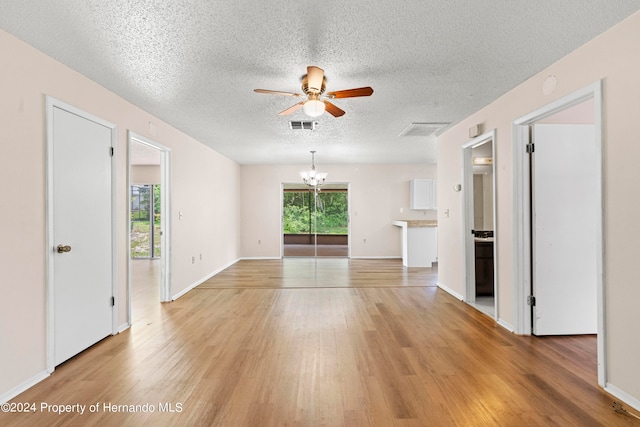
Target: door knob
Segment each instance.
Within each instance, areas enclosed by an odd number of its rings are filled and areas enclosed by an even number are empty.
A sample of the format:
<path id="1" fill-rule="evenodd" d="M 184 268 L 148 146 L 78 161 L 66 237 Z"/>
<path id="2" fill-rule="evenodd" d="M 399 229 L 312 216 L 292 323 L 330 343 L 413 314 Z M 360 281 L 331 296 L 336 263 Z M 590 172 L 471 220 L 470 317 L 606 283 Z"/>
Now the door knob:
<path id="1" fill-rule="evenodd" d="M 59 244 L 57 247 L 57 252 L 60 253 L 64 253 L 69 252 L 71 251 L 71 247 L 67 245 L 65 245 Z"/>

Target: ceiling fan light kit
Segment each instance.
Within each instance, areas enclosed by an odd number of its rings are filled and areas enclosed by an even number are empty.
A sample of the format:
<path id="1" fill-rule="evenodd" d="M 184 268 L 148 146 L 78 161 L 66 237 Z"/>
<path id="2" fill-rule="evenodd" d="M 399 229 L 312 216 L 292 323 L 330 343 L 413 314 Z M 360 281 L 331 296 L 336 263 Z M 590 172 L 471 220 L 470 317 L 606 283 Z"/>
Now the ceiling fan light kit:
<path id="1" fill-rule="evenodd" d="M 254 89 L 255 93 L 271 94 L 294 97 L 308 96 L 308 100 L 300 102 L 280 112 L 279 115 L 289 115 L 301 108 L 309 117 L 319 117 L 326 111 L 334 117 L 339 117 L 345 114 L 345 111 L 323 98 L 336 99 L 369 96 L 373 93 L 372 87 L 364 87 L 331 92 L 324 94 L 326 87 L 326 79 L 324 75 L 324 70 L 316 66 L 307 66 L 307 74 L 302 77 L 302 90 L 305 95 L 289 92 L 278 91 L 263 89 Z"/>
<path id="2" fill-rule="evenodd" d="M 325 104 L 321 101 L 317 99 L 310 99 L 303 104 L 303 110 L 308 116 L 312 117 L 316 117 L 320 116 L 324 113 L 325 109 Z"/>

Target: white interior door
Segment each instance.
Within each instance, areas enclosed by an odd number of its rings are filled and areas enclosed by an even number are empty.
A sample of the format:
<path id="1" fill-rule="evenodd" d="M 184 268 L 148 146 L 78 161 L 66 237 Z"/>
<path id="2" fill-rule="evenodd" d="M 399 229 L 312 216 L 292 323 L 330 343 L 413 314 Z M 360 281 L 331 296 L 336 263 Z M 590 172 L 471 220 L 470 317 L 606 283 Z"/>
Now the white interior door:
<path id="1" fill-rule="evenodd" d="M 53 253 L 50 259 L 53 267 L 53 337 L 54 365 L 58 365 L 112 333 L 112 232 L 111 129 L 93 121 L 54 106 L 52 138 L 50 142 L 50 178 L 52 186 L 52 225 L 51 240 Z M 59 252 L 58 246 L 67 247 L 67 251 Z"/>
<path id="2" fill-rule="evenodd" d="M 560 335 L 593 334 L 597 333 L 597 271 L 596 267 L 597 197 L 595 130 L 593 125 L 568 125 L 542 124 L 533 126 L 533 141 L 535 145 L 532 166 L 532 189 L 533 293 L 535 300 L 533 311 L 533 334 L 538 335 Z"/>

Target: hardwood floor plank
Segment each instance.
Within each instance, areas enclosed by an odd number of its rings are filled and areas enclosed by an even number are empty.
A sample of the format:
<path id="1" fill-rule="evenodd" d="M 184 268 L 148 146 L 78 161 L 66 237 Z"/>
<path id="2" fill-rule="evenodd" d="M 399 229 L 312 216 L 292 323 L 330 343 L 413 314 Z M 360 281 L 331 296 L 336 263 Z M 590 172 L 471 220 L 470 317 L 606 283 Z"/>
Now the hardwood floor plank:
<path id="1" fill-rule="evenodd" d="M 406 269 L 396 260 L 287 260 L 239 262 L 176 301 L 159 305 L 154 294 L 142 305 L 131 329 L 106 339 L 58 367 L 53 375 L 17 397 L 14 402 L 100 405 L 94 413 L 0 413 L 0 426 L 60 425 L 181 426 L 507 426 L 634 426 L 638 420 L 612 411 L 612 398 L 597 386 L 595 336 L 537 338 L 514 336 L 484 315 L 433 286 L 438 278 L 436 269 Z M 134 410 L 146 404 L 154 411 Z M 141 290 L 136 298 L 145 298 Z"/>

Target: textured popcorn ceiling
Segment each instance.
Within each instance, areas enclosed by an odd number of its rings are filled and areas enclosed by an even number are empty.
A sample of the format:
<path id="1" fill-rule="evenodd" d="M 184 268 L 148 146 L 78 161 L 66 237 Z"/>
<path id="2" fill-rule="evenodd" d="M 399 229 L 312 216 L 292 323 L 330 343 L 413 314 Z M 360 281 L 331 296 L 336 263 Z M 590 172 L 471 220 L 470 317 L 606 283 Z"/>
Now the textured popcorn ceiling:
<path id="1" fill-rule="evenodd" d="M 154 0 L 0 0 L 0 27 L 241 164 L 308 163 L 310 149 L 317 150 L 316 163 L 408 163 L 436 161 L 434 137 L 399 137 L 409 123 L 456 123 L 639 9 L 640 0 L 426 0 L 350 1 L 264 0 L 260 1 Z M 375 91 L 371 98 L 337 99 L 334 103 L 347 112 L 344 117 L 321 116 L 316 130 L 290 130 L 288 120 L 308 120 L 301 110 L 285 118 L 276 113 L 296 103 L 297 99 L 253 93 L 254 88 L 300 92 L 300 79 L 309 64 L 325 69 L 328 91 L 372 85 Z"/>

